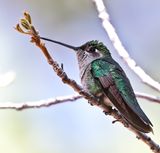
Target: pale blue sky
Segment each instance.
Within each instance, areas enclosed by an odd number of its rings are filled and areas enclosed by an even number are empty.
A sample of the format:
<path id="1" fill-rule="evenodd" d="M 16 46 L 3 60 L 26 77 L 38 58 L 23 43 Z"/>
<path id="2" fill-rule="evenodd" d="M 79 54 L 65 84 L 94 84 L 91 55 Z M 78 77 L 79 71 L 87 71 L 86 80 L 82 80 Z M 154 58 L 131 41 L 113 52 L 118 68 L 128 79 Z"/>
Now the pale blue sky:
<path id="1" fill-rule="evenodd" d="M 129 70 L 125 64 L 116 53 L 112 45 L 102 27 L 96 11 L 92 2 L 84 0 L 79 1 L 71 0 L 34 0 L 36 1 L 28 0 L 15 0 L 11 1 L 7 0 L 1 1 L 0 10 L 0 73 L 4 73 L 11 70 L 16 73 L 16 80 L 9 86 L 4 88 L 0 88 L 0 102 L 4 102 L 8 101 L 19 102 L 38 100 L 59 96 L 73 94 L 74 92 L 71 88 L 63 84 L 50 67 L 45 60 L 39 49 L 29 42 L 29 38 L 16 32 L 13 28 L 21 17 L 24 10 L 29 11 L 32 17 L 34 23 L 41 35 L 67 43 L 78 46 L 89 40 L 96 39 L 104 42 L 110 50 L 114 58 L 122 65 L 130 79 L 135 91 L 144 92 L 157 95 L 159 94 L 142 84 L 140 80 Z M 8 110 L 0 110 L 0 117 L 1 122 L 0 131 L 0 152 L 11 153 L 76 153 L 104 153 L 108 152 L 121 153 L 128 152 L 132 153 L 139 152 L 143 152 L 150 153 L 148 147 L 136 139 L 134 135 L 124 128 L 118 123 L 112 125 L 113 118 L 104 115 L 100 109 L 91 106 L 83 99 L 73 103 L 67 103 L 48 108 L 27 110 L 19 112 Z M 128 0 L 106 0 L 105 3 L 109 12 L 112 24 L 114 25 L 121 40 L 130 54 L 145 71 L 160 82 L 159 61 L 160 54 L 159 50 L 160 46 L 160 2 L 157 0 L 140 1 L 136 0 L 126 1 Z M 54 44 L 46 43 L 47 47 L 58 62 L 64 64 L 64 69 L 70 77 L 80 82 L 77 62 L 75 54 L 70 50 Z M 154 139 L 159 140 L 160 135 L 159 128 L 159 112 L 160 106 L 156 104 L 152 104 L 144 100 L 139 100 L 140 104 L 153 123 L 155 132 Z"/>

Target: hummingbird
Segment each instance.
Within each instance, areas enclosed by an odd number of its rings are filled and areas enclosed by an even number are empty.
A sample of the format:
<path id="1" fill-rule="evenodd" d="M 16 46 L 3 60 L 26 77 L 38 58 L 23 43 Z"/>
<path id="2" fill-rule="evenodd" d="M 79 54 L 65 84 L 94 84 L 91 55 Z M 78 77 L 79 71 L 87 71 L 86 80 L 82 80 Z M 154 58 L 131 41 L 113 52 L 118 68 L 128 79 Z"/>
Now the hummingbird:
<path id="1" fill-rule="evenodd" d="M 62 45 L 75 51 L 76 53 L 79 67 L 80 75 L 81 82 L 84 90 L 92 94 L 96 97 L 99 98 L 102 103 L 108 106 L 117 108 L 121 115 L 138 131 L 145 133 L 153 132 L 152 127 L 153 126 L 150 120 L 145 114 L 139 105 L 132 87 L 130 82 L 124 71 L 121 67 L 112 57 L 110 52 L 106 46 L 101 42 L 97 40 L 88 41 L 88 42 L 78 47 L 76 47 L 57 41 L 42 37 L 39 38 L 54 43 Z"/>

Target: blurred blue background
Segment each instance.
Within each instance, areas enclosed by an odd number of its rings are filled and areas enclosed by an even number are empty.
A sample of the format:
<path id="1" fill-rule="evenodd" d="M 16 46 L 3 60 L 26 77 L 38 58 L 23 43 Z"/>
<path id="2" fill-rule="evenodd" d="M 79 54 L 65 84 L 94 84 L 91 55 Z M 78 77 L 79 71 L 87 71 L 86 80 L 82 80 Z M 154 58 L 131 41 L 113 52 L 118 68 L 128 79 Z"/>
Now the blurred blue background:
<path id="1" fill-rule="evenodd" d="M 34 1 L 30 0 L 20 1 L 22 0 L 4 1 L 0 0 L 0 73 L 2 74 L 12 70 L 16 73 L 16 77 L 13 83 L 6 87 L 0 89 L 0 102 L 3 103 L 8 101 L 17 102 L 33 101 L 66 95 L 74 94 L 73 90 L 62 82 L 55 74 L 44 58 L 39 49 L 29 42 L 29 37 L 23 35 L 17 32 L 13 28 L 22 16 L 23 11 L 27 10 L 31 14 L 34 24 L 40 32 L 41 36 L 44 36 L 74 45 L 78 46 L 89 40 L 96 39 L 104 42 L 111 51 L 112 55 L 121 65 L 125 70 L 132 84 L 135 91 L 144 92 L 156 95 L 160 94 L 141 83 L 134 73 L 130 71 L 123 61 L 119 58 L 101 25 L 101 21 L 98 19 L 97 12 L 92 2 L 88 0 L 82 0 L 78 1 L 74 0 L 36 0 Z M 152 151 L 144 144 L 136 139 L 134 135 L 118 123 L 112 124 L 113 118 L 104 115 L 100 109 L 89 105 L 86 100 L 82 99 L 72 103 L 67 103 L 47 108 L 25 110 L 20 112 L 12 110 L 0 110 L 0 153 L 58 153 L 104 153 L 109 152 L 120 153 L 131 152 L 129 153 L 142 152 L 148 153 Z M 118 0 L 104 0 L 110 16 L 111 22 L 115 27 L 120 38 L 130 54 L 145 71 L 158 81 L 160 81 L 159 61 L 160 53 L 159 49 L 160 47 L 160 0 L 140 0 L 142 1 L 134 0 Z M 57 61 L 64 64 L 64 69 L 70 77 L 80 83 L 77 61 L 74 53 L 70 50 L 60 46 L 46 42 L 46 46 Z M 160 143 L 160 130 L 159 132 L 160 122 L 159 118 L 160 112 L 160 105 L 151 103 L 144 100 L 139 99 L 139 103 L 154 125 L 154 135 L 150 134 L 153 139 Z"/>

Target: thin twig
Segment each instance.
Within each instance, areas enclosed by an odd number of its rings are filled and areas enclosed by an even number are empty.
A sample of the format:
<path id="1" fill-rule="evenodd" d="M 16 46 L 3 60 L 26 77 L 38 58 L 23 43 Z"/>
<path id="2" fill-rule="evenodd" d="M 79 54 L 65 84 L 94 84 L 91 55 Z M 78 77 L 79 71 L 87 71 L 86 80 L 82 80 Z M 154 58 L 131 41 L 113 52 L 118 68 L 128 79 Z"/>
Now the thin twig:
<path id="1" fill-rule="evenodd" d="M 147 74 L 146 73 L 141 67 L 137 65 L 135 61 L 131 58 L 124 46 L 122 44 L 117 34 L 115 29 L 111 23 L 110 21 L 109 14 L 108 14 L 103 2 L 103 0 L 93 0 L 94 4 L 95 2 L 96 10 L 97 8 L 99 18 L 102 20 L 102 24 L 114 47 L 117 52 L 120 56 L 127 64 L 132 71 L 140 78 L 142 82 L 146 84 L 157 91 L 160 91 L 160 83 L 156 81 L 151 77 Z"/>
<path id="2" fill-rule="evenodd" d="M 112 109 L 104 104 L 99 102 L 94 96 L 84 91 L 82 87 L 75 82 L 75 81 L 70 79 L 60 66 L 58 64 L 50 55 L 47 49 L 44 44 L 41 41 L 39 38 L 38 34 L 34 27 L 33 27 L 31 23 L 31 19 L 29 14 L 25 12 L 24 17 L 25 15 L 25 18 L 21 20 L 21 24 L 26 31 L 25 31 L 21 28 L 19 24 L 16 27 L 17 30 L 22 33 L 26 34 L 31 35 L 32 40 L 31 42 L 35 43 L 37 47 L 39 47 L 45 56 L 48 62 L 52 67 L 55 72 L 62 80 L 65 83 L 71 87 L 82 96 L 86 99 L 89 100 L 92 105 L 95 105 L 101 108 L 105 113 L 106 114 L 113 116 L 116 120 L 120 122 L 127 128 L 137 135 L 138 138 L 144 142 L 156 153 L 160 152 L 160 149 L 158 145 L 149 137 L 147 135 L 140 132 L 136 130 L 130 125 L 128 123 L 119 113 L 116 109 Z M 30 17 L 27 17 L 28 16 Z"/>
<path id="3" fill-rule="evenodd" d="M 35 108 L 49 107 L 54 105 L 61 104 L 67 102 L 74 102 L 79 99 L 83 97 L 77 94 L 74 95 L 66 96 L 64 96 L 55 98 L 51 98 L 38 101 L 27 102 L 19 103 L 10 102 L 0 103 L 0 109 L 6 109 L 21 110 Z"/>
<path id="4" fill-rule="evenodd" d="M 160 104 L 160 97 L 152 95 L 149 94 L 136 92 L 136 97 L 139 98 L 145 99 L 151 102 Z"/>
<path id="5" fill-rule="evenodd" d="M 79 99 L 83 98 L 84 97 L 78 94 L 73 95 L 63 96 L 55 98 L 50 98 L 38 101 L 22 102 L 24 103 L 20 102 L 22 103 L 6 102 L 0 103 L 0 109 L 6 109 L 21 110 L 37 108 L 48 107 L 55 105 L 64 103 L 69 102 L 74 102 Z M 160 104 L 160 97 L 158 97 L 144 93 L 140 93 L 136 92 L 136 97 L 139 98 L 145 99 L 154 103 L 156 103 Z"/>

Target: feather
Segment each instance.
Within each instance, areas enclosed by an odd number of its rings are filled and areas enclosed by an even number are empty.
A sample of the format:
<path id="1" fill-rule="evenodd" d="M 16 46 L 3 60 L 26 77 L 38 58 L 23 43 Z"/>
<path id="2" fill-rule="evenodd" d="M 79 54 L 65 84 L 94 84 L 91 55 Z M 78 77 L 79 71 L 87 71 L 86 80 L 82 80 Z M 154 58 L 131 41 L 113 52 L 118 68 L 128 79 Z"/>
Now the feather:
<path id="1" fill-rule="evenodd" d="M 130 82 L 121 67 L 113 60 L 108 62 L 106 59 L 98 59 L 94 61 L 93 61 L 91 65 L 93 65 L 91 67 L 92 75 L 98 80 L 101 85 L 103 89 L 104 94 L 108 97 L 113 104 L 133 127 L 140 131 L 148 133 L 148 132 L 152 131 L 152 127 L 151 129 L 152 124 L 140 107 L 136 99 L 136 97 L 132 88 Z"/>

